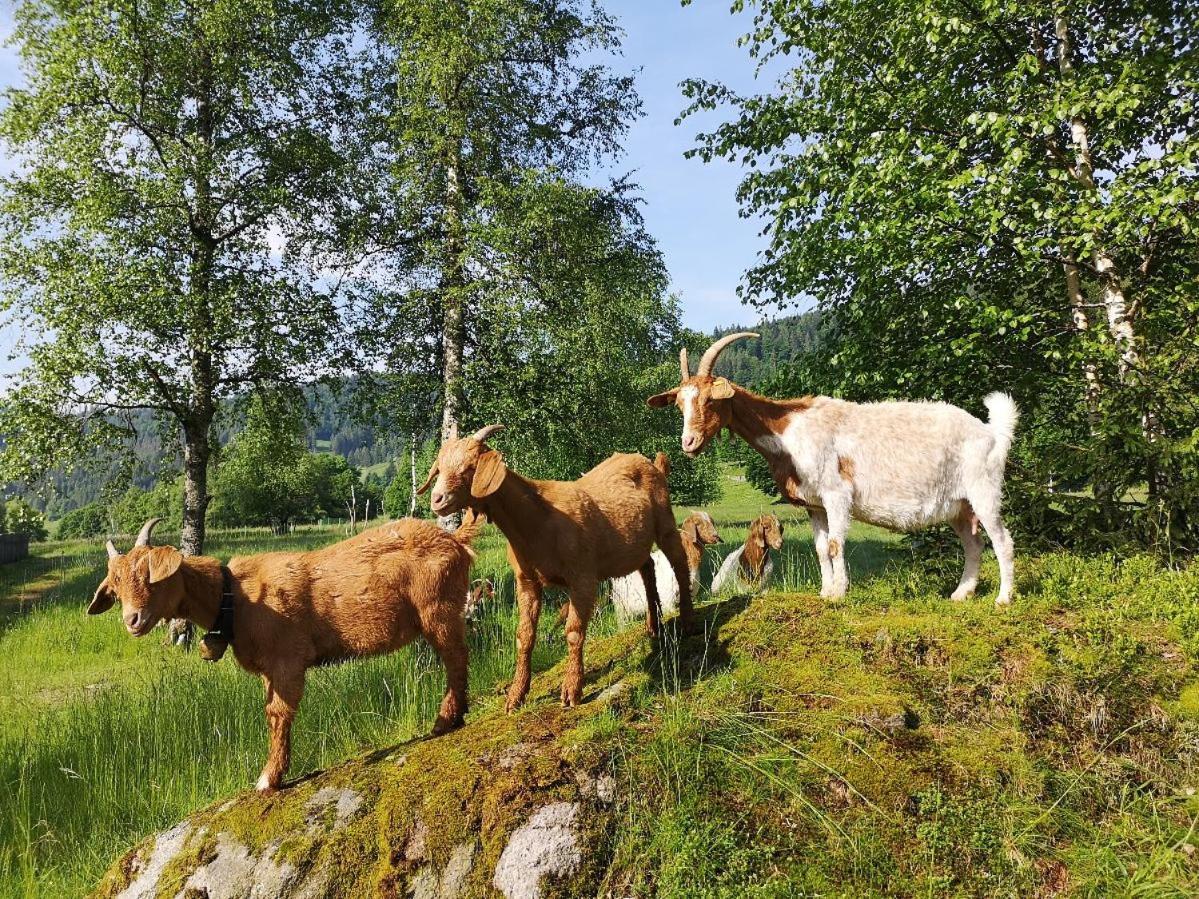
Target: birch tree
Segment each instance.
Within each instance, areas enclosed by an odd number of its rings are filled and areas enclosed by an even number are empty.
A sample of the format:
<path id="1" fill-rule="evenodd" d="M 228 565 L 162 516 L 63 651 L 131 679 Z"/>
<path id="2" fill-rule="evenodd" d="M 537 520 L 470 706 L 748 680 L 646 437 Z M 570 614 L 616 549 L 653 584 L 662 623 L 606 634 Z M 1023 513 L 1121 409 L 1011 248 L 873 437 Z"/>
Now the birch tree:
<path id="1" fill-rule="evenodd" d="M 631 76 L 614 73 L 603 60 L 618 48 L 619 29 L 599 7 L 579 0 L 454 0 L 434 4 L 413 0 L 390 0 L 382 5 L 373 26 L 380 47 L 368 69 L 378 72 L 376 97 L 363 128 L 376 136 L 359 144 L 366 153 L 359 168 L 371 172 L 368 195 L 356 197 L 348 228 L 362 255 L 370 256 L 372 279 L 387 288 L 373 291 L 364 316 L 370 334 L 389 333 L 391 357 L 407 361 L 396 368 L 414 379 L 405 385 L 410 394 L 420 392 L 423 378 L 434 379 L 442 439 L 457 434 L 467 413 L 465 370 L 470 343 L 479 329 L 480 296 L 494 271 L 495 254 L 485 237 L 497 219 L 511 223 L 516 203 L 545 181 L 534 173 L 552 171 L 557 181 L 570 181 L 619 150 L 619 141 L 639 107 Z"/>
<path id="2" fill-rule="evenodd" d="M 203 551 L 214 418 L 222 401 L 255 385 L 287 385 L 319 373 L 338 320 L 333 302 L 308 276 L 270 249 L 305 227 L 333 184 L 338 162 L 326 134 L 335 112 L 332 74 L 343 57 L 338 10 L 332 3 L 270 1 L 112 0 L 103 9 L 75 0 L 27 0 L 17 8 L 14 38 L 23 66 L 26 86 L 8 91 L 0 118 L 0 137 L 20 164 L 0 185 L 0 283 L 4 313 L 21 324 L 28 362 L 3 403 L 4 477 L 28 478 L 120 445 L 121 413 L 149 409 L 180 437 L 184 469 L 181 549 L 188 555 Z"/>

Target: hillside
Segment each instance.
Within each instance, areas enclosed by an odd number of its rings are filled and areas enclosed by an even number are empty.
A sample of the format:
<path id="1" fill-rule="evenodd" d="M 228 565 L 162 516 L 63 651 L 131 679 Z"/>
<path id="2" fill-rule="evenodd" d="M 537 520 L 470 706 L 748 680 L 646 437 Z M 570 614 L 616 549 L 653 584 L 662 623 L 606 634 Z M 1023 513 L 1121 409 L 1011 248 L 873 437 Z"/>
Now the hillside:
<path id="1" fill-rule="evenodd" d="M 166 472 L 177 472 L 180 466 L 178 446 L 162 437 L 151 414 L 143 411 L 130 414 L 126 423 L 133 431 L 128 441 L 130 456 L 128 467 L 116 459 L 103 466 L 51 474 L 38 490 L 14 490 L 51 519 L 59 519 L 64 513 L 104 498 L 111 484 L 118 484 L 118 495 L 131 484 L 147 490 Z M 408 435 L 385 434 L 363 423 L 355 408 L 348 384 L 340 390 L 321 384 L 303 389 L 307 420 L 306 440 L 310 450 L 334 452 L 365 472 L 383 475 L 390 462 L 403 453 Z M 780 367 L 815 347 L 818 314 L 805 313 L 755 325 L 763 339 L 738 343 L 725 351 L 718 365 L 719 372 L 741 383 L 753 385 L 774 375 Z M 233 405 L 225 409 L 215 435 L 219 444 L 226 445 L 241 428 L 242 412 Z M 704 340 L 704 345 L 695 347 L 696 359 L 710 340 L 742 327 L 718 329 Z M 428 431 L 436 430 L 432 422 Z"/>
<path id="2" fill-rule="evenodd" d="M 384 745 L 267 798 L 244 793 L 219 802 L 119 857 L 94 893 L 99 897 L 200 896 L 298 896 L 777 896 L 1195 894 L 1199 700 L 1193 625 L 1199 574 L 1161 572 L 1146 560 L 1116 561 L 1052 555 L 1023 561 L 1020 598 L 1010 611 L 998 612 L 984 599 L 955 605 L 940 597 L 958 562 L 910 564 L 864 579 L 842 604 L 794 591 L 735 597 L 703 607 L 705 635 L 655 647 L 635 628 L 589 644 L 585 704 L 568 712 L 557 705 L 560 664 L 535 678 L 529 706 L 509 718 L 487 701 L 463 730 L 443 738 Z"/>

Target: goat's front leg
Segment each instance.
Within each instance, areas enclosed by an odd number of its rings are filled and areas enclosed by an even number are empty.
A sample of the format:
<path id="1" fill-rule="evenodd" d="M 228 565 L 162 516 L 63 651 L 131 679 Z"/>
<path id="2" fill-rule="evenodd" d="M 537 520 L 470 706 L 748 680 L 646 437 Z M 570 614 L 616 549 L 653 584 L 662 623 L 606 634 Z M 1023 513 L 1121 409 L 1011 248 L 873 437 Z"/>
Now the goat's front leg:
<path id="1" fill-rule="evenodd" d="M 565 631 L 568 657 L 561 690 L 561 699 L 564 707 L 572 707 L 580 705 L 584 670 L 584 655 L 583 650 L 587 626 L 591 618 L 596 599 L 596 585 L 590 581 L 572 585 Z"/>
<path id="2" fill-rule="evenodd" d="M 813 532 L 814 544 L 819 564 L 821 576 L 821 597 L 828 597 L 832 595 L 833 579 L 833 570 L 829 553 L 829 528 L 828 519 L 823 509 L 809 508 L 809 517 Z"/>
<path id="3" fill-rule="evenodd" d="M 446 670 L 447 689 L 432 731 L 432 736 L 439 736 L 461 726 L 468 707 L 467 691 L 468 683 L 468 650 L 465 634 L 465 619 L 461 616 L 448 611 L 448 607 L 443 607 L 445 620 L 430 621 L 422 624 L 425 637 L 441 660 Z"/>
<path id="4" fill-rule="evenodd" d="M 542 589 L 539 583 L 523 575 L 517 575 L 516 586 L 519 611 L 519 619 L 516 638 L 517 647 L 514 677 L 507 694 L 506 711 L 511 713 L 521 705 L 528 693 L 531 677 L 531 661 L 542 602 Z"/>
<path id="5" fill-rule="evenodd" d="M 828 523 L 828 534 L 827 553 L 831 566 L 831 584 L 827 595 L 832 598 L 844 597 L 848 589 L 848 577 L 845 556 L 845 541 L 848 533 L 850 522 L 849 508 L 850 504 L 848 497 L 839 493 L 822 496 Z"/>
<path id="6" fill-rule="evenodd" d="M 269 746 L 267 762 L 255 787 L 260 791 L 272 791 L 280 788 L 284 776 L 290 764 L 291 746 L 291 730 L 295 715 L 303 694 L 305 673 L 303 669 L 283 669 L 263 675 L 266 698 L 265 710 L 269 731 Z"/>

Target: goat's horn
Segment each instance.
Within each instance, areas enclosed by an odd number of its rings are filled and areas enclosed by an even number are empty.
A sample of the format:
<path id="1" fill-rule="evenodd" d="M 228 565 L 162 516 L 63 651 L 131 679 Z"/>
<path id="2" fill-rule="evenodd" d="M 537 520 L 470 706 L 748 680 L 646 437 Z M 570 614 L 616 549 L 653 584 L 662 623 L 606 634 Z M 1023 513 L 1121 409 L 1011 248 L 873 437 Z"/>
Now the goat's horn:
<path id="1" fill-rule="evenodd" d="M 690 378 L 688 352 L 686 347 L 681 347 L 679 356 L 681 373 L 681 378 L 684 382 Z"/>
<path id="2" fill-rule="evenodd" d="M 496 424 L 487 426 L 479 430 L 472 435 L 473 439 L 480 442 L 484 442 L 493 434 L 504 429 L 503 425 Z"/>
<path id="3" fill-rule="evenodd" d="M 152 532 L 156 525 L 164 519 L 158 517 L 148 519 L 141 529 L 135 541 L 135 546 L 148 546 Z"/>
<path id="4" fill-rule="evenodd" d="M 753 332 L 739 332 L 727 335 L 718 340 L 710 346 L 701 358 L 697 372 L 697 376 L 706 376 L 710 375 L 717 359 L 723 350 L 732 343 L 745 338 L 759 338 L 760 334 Z"/>
<path id="5" fill-rule="evenodd" d="M 110 559 L 119 557 L 120 554 L 111 540 L 107 540 L 105 545 L 108 557 Z"/>

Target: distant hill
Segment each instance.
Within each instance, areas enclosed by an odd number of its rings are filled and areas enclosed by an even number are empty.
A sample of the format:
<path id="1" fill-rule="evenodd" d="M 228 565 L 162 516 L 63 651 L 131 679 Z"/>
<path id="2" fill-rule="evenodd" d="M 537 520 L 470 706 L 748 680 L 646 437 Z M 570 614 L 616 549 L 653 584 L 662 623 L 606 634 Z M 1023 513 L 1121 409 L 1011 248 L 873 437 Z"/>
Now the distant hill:
<path id="1" fill-rule="evenodd" d="M 748 328 L 740 325 L 716 330 L 712 335 L 713 340 L 732 332 L 751 330 L 760 334 L 762 338 L 740 341 L 727 348 L 722 354 L 716 368 L 717 373 L 745 386 L 753 386 L 774 377 L 780 367 L 815 349 L 818 344 L 819 312 L 812 311 L 767 322 L 763 322 Z"/>
<path id="2" fill-rule="evenodd" d="M 121 493 L 131 485 L 149 489 L 165 473 L 177 472 L 181 465 L 177 441 L 158 432 L 150 412 L 132 415 L 130 420 L 137 434 L 131 441 L 132 462 L 115 463 L 105 468 L 52 474 L 40 491 L 17 491 L 53 520 L 67 512 L 103 498 L 106 490 Z M 360 469 L 372 468 L 375 472 L 402 453 L 406 435 L 385 434 L 360 422 L 350 401 L 330 386 L 316 385 L 304 391 L 309 417 L 307 439 L 310 450 L 336 453 Z M 717 330 L 693 354 L 693 367 L 707 344 L 721 335 L 742 330 L 756 330 L 762 339 L 737 342 L 722 354 L 716 371 L 743 385 L 753 386 L 772 377 L 780 367 L 815 348 L 819 314 L 810 312 L 748 327 L 739 325 Z M 240 431 L 240 416 L 231 409 L 217 428 L 216 438 L 223 447 Z"/>

